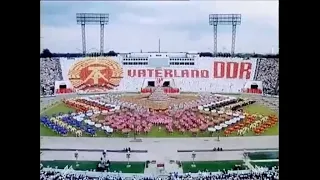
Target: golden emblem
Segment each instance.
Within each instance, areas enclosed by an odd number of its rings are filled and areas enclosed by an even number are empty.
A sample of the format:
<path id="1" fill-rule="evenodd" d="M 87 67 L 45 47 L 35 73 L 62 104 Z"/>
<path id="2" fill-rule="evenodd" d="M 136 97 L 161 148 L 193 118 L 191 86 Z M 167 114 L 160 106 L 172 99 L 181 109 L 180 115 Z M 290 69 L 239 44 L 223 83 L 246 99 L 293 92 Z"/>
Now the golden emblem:
<path id="1" fill-rule="evenodd" d="M 92 91 L 96 91 L 101 88 L 101 90 L 112 89 L 118 86 L 120 82 L 123 77 L 123 70 L 118 62 L 115 61 L 110 58 L 89 58 L 79 61 L 72 65 L 68 73 L 68 77 L 71 83 L 75 89 L 79 90 Z"/>

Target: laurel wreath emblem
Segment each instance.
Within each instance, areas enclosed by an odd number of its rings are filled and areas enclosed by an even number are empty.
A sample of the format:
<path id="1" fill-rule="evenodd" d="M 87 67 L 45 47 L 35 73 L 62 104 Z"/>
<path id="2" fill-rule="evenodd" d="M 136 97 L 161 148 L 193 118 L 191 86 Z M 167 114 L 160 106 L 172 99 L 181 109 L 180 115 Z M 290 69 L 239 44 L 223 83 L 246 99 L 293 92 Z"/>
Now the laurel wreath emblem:
<path id="1" fill-rule="evenodd" d="M 96 91 L 97 88 L 103 88 L 112 89 L 118 86 L 120 82 L 123 77 L 123 70 L 119 63 L 115 61 L 111 58 L 87 58 L 77 62 L 73 65 L 71 67 L 68 73 L 68 77 L 73 87 L 77 90 L 88 90 L 93 89 Z M 88 68 L 92 67 L 91 68 L 97 67 L 102 71 L 107 71 L 110 76 L 106 77 L 104 76 L 99 79 L 104 79 L 103 83 L 94 84 L 91 82 L 87 81 L 91 79 L 94 77 L 89 77 L 90 75 Z M 100 71 L 98 72 L 102 75 Z"/>

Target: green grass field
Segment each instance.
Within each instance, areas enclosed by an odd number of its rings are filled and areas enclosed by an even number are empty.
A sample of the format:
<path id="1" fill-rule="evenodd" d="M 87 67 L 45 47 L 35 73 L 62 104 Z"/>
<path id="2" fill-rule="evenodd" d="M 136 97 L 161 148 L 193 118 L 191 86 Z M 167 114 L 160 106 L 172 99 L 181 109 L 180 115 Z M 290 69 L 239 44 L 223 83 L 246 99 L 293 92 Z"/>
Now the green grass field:
<path id="1" fill-rule="evenodd" d="M 279 152 L 277 151 L 269 151 L 265 152 L 254 152 L 248 153 L 248 157 L 252 160 L 262 160 L 275 159 L 279 159 Z"/>
<path id="2" fill-rule="evenodd" d="M 257 104 L 253 104 L 248 106 L 247 106 L 243 108 L 245 112 L 252 113 L 257 113 L 263 115 L 277 115 L 276 112 L 273 111 L 269 108 L 265 106 Z M 267 135 L 265 136 L 274 135 L 278 135 L 279 133 L 279 127 L 277 123 L 275 126 L 265 131 L 262 135 Z M 254 136 L 254 133 L 252 132 L 248 132 L 250 133 L 245 134 L 245 136 Z"/>
<path id="3" fill-rule="evenodd" d="M 64 103 L 60 102 L 62 103 L 57 103 L 57 104 L 50 107 L 40 113 L 40 115 L 44 115 L 51 116 L 60 112 L 64 113 L 73 112 L 74 112 L 74 109 L 67 107 Z M 60 136 L 51 130 L 52 129 L 47 128 L 40 124 L 40 135 L 43 136 Z"/>
<path id="4" fill-rule="evenodd" d="M 187 133 L 174 132 L 170 134 L 167 133 L 164 127 L 159 128 L 159 127 L 154 126 L 151 131 L 147 134 L 139 134 L 138 137 L 192 137 L 192 133 L 186 132 Z M 73 113 L 74 109 L 68 107 L 61 102 L 62 103 L 57 103 L 57 104 L 44 110 L 40 115 L 46 115 L 50 116 L 54 114 L 57 114 L 61 112 L 63 113 L 67 113 L 71 111 L 72 111 Z M 244 107 L 244 110 L 249 113 L 258 113 L 263 115 L 267 115 L 276 114 L 275 112 L 264 106 L 256 104 L 253 104 L 248 106 Z M 40 135 L 43 136 L 60 136 L 49 129 L 41 125 L 40 126 Z M 278 123 L 277 125 L 269 129 L 261 135 L 278 135 Z M 199 132 L 196 137 L 209 137 L 212 135 L 208 132 Z M 112 137 L 128 137 L 128 135 L 125 135 L 121 133 L 113 133 Z M 106 135 L 103 131 L 98 131 L 97 134 L 98 137 L 106 137 Z M 244 136 L 254 136 L 254 132 L 249 132 Z M 129 137 L 134 137 L 133 133 L 129 133 Z M 219 136 L 224 136 L 222 131 Z M 218 134 L 216 133 L 212 136 L 217 136 Z M 236 134 L 232 134 L 231 136 L 236 136 Z M 69 134 L 68 136 L 74 136 L 70 134 Z M 84 136 L 86 137 L 85 133 Z"/>
<path id="5" fill-rule="evenodd" d="M 267 162 L 250 162 L 251 165 L 254 166 L 269 167 L 279 166 L 279 161 L 269 161 Z"/>
<path id="6" fill-rule="evenodd" d="M 51 116 L 54 114 L 57 114 L 61 112 L 64 113 L 72 112 L 76 111 L 72 108 L 70 108 L 67 106 L 62 102 L 61 102 L 59 103 L 58 103 L 54 105 L 53 106 L 48 108 L 40 113 L 40 115 L 44 115 Z"/>
<path id="7" fill-rule="evenodd" d="M 56 161 L 44 161 L 40 162 L 45 166 L 43 167 L 51 167 L 55 168 L 57 165 L 58 169 L 63 169 L 67 166 L 72 166 L 73 169 L 78 170 L 83 170 L 83 171 L 96 169 L 97 165 L 98 165 L 99 161 L 78 161 L 79 165 L 77 168 L 76 163 L 76 161 L 58 160 L 54 160 Z M 144 173 L 145 163 L 146 162 L 130 162 L 131 166 L 130 168 L 126 168 L 127 162 L 117 162 L 113 161 L 110 165 L 110 172 L 118 172 L 120 171 L 124 173 Z"/>
<path id="8" fill-rule="evenodd" d="M 183 172 L 186 173 L 190 172 L 192 173 L 196 173 L 200 171 L 204 171 L 207 170 L 211 172 L 217 172 L 217 171 L 225 169 L 226 170 L 231 170 L 236 165 L 242 165 L 244 161 L 240 160 L 235 160 L 233 161 L 195 161 L 195 163 L 196 167 L 192 167 L 193 162 L 182 162 L 182 164 Z"/>

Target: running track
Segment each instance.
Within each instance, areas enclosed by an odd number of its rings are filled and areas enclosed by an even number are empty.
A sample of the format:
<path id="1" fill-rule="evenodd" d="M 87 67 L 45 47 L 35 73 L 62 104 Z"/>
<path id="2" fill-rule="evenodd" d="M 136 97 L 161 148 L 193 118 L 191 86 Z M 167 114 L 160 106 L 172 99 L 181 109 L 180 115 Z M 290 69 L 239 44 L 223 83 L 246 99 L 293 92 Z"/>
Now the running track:
<path id="1" fill-rule="evenodd" d="M 225 149 L 259 149 L 263 148 L 267 149 L 270 148 L 274 149 L 279 147 L 279 141 L 278 136 L 251 136 L 249 137 L 221 137 L 219 142 L 216 137 L 210 138 L 142 138 L 142 142 L 130 142 L 133 138 L 89 138 L 83 137 L 79 138 L 73 137 L 42 137 L 41 144 L 41 148 L 58 149 L 97 149 L 120 150 L 126 147 L 130 147 L 132 149 L 143 150 L 147 150 L 149 153 L 131 153 L 131 161 L 141 161 L 152 160 L 163 161 L 174 160 L 191 161 L 191 153 L 178 153 L 177 150 L 188 150 L 207 149 L 211 149 L 214 147 L 221 147 Z M 242 159 L 242 151 L 227 151 L 223 152 L 198 152 L 196 158 L 198 161 L 205 160 L 229 160 Z M 74 160 L 74 152 L 70 151 L 44 151 L 41 157 L 44 160 Z M 79 154 L 79 160 L 99 160 L 101 156 L 100 152 L 81 152 Z M 108 158 L 112 161 L 125 161 L 126 159 L 125 153 L 108 153 Z"/>

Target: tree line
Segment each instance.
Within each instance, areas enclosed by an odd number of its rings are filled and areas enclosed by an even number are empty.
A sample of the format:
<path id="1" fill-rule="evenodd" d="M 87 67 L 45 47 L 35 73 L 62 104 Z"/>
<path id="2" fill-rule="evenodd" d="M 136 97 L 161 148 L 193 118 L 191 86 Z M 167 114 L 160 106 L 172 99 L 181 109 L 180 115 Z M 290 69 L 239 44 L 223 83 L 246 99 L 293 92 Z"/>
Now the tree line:
<path id="1" fill-rule="evenodd" d="M 86 57 L 90 56 L 95 57 L 101 56 L 101 54 L 99 53 L 88 53 L 85 55 L 81 53 L 51 53 L 49 49 L 44 49 L 40 54 L 40 58 L 45 58 L 60 57 L 73 58 L 82 57 Z M 102 56 L 116 56 L 119 54 L 113 51 L 108 51 L 110 52 L 105 53 L 104 52 Z"/>
<path id="2" fill-rule="evenodd" d="M 279 58 L 279 54 L 265 54 L 247 53 L 237 53 L 232 56 L 231 53 L 222 53 L 220 52 L 215 55 L 213 53 L 209 52 L 201 52 L 199 53 L 198 53 L 200 57 L 232 57 L 245 58 L 243 59 L 250 58 Z M 81 53 L 51 53 L 49 49 L 44 49 L 40 54 L 40 58 L 44 58 L 61 57 L 71 58 L 84 57 L 89 57 L 87 56 L 96 57 L 101 56 L 101 55 L 100 53 L 96 52 L 92 53 L 88 53 L 85 55 Z M 120 53 L 116 53 L 116 52 L 112 50 L 106 53 L 103 53 L 102 56 L 116 56 Z"/>

